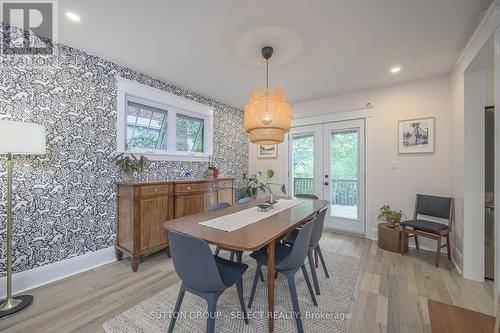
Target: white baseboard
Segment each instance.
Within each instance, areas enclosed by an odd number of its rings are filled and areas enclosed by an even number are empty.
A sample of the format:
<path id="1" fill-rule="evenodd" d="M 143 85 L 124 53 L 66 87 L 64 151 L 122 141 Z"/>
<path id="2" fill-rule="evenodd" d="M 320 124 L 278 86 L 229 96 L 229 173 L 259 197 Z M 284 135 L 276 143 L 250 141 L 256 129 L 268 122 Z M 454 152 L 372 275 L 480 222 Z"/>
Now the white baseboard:
<path id="1" fill-rule="evenodd" d="M 461 252 L 454 246 L 453 245 L 451 259 L 457 270 L 462 277 L 463 275 L 462 270 L 458 264 L 455 258 L 456 255 L 458 257 L 459 261 L 460 262 L 462 263 L 463 261 Z"/>
<path id="2" fill-rule="evenodd" d="M 12 282 L 14 294 L 38 287 L 50 283 L 91 269 L 111 262 L 116 261 L 114 246 L 93 252 L 89 252 L 80 256 L 64 260 L 29 270 L 13 274 L 13 278 Z M 6 276 L 0 279 L 0 298 L 6 297 Z"/>

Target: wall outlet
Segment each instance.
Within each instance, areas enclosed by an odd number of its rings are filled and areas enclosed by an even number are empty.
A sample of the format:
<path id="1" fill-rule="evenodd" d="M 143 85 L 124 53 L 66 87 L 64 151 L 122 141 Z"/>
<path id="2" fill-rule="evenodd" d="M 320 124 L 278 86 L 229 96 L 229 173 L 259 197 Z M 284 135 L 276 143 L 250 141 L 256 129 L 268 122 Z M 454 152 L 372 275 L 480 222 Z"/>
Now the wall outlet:
<path id="1" fill-rule="evenodd" d="M 392 161 L 392 169 L 394 170 L 398 169 L 398 165 L 397 161 Z"/>

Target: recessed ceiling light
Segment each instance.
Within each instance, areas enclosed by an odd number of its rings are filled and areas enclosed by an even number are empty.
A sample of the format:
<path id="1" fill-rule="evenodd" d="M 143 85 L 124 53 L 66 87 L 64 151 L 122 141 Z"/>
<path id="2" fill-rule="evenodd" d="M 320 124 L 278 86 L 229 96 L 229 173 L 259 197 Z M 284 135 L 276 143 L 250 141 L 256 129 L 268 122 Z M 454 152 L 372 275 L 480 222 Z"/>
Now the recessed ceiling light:
<path id="1" fill-rule="evenodd" d="M 67 12 L 66 15 L 66 17 L 72 21 L 77 22 L 79 22 L 81 20 L 79 15 L 78 15 L 75 13 L 71 12 Z"/>
<path id="2" fill-rule="evenodd" d="M 400 72 L 401 70 L 401 68 L 399 67 L 394 67 L 389 71 L 394 74 Z"/>

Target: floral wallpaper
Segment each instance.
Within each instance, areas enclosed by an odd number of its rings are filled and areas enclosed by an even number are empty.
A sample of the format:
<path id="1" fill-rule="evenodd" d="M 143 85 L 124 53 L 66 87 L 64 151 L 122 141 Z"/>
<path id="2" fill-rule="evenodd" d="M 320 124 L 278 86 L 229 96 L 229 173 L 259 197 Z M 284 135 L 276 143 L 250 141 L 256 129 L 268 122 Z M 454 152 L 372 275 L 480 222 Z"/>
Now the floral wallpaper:
<path id="1" fill-rule="evenodd" d="M 14 169 L 14 271 L 19 272 L 113 246 L 115 239 L 115 214 L 116 204 L 115 181 L 121 180 L 121 175 L 111 161 L 116 148 L 116 74 L 210 106 L 214 108 L 214 161 L 223 176 L 237 177 L 237 187 L 242 187 L 242 174 L 248 170 L 248 140 L 243 128 L 243 116 L 242 111 L 209 98 L 119 66 L 110 62 L 66 46 L 57 46 L 57 56 L 46 65 L 23 63 L 13 64 L 0 54 L 0 119 L 24 121 L 42 124 L 47 127 L 47 154 L 43 156 L 15 156 Z M 185 170 L 190 170 L 195 177 L 202 177 L 207 167 L 207 162 L 154 162 L 144 177 L 149 180 L 178 179 Z M 0 238 L 1 242 L 0 275 L 5 275 L 6 255 L 5 239 L 6 233 L 6 173 L 5 156 L 0 156 Z"/>

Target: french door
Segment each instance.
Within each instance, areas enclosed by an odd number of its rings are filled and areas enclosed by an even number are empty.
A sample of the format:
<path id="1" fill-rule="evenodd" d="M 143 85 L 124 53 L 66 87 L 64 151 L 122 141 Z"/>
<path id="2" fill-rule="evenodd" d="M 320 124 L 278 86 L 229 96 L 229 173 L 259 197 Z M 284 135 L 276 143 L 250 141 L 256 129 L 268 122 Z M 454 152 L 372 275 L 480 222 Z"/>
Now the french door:
<path id="1" fill-rule="evenodd" d="M 361 235 L 365 235 L 365 145 L 364 120 L 353 120 L 298 127 L 292 128 L 290 132 L 290 153 L 289 168 L 290 182 L 289 187 L 293 195 L 302 194 L 313 194 L 331 203 L 325 222 L 325 227 L 334 230 Z"/>

